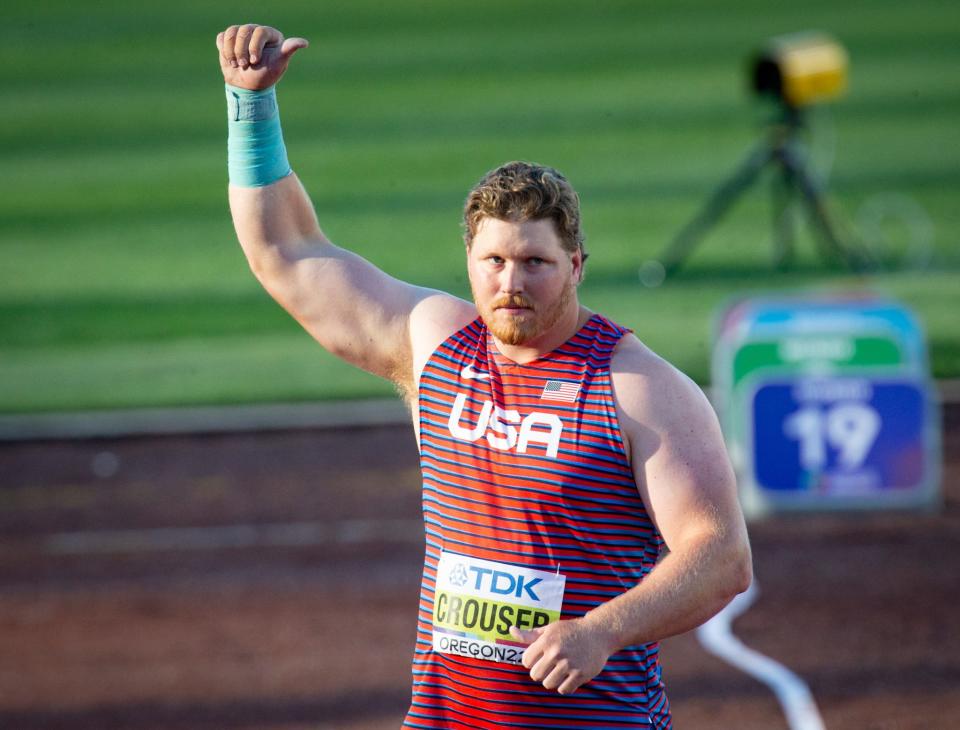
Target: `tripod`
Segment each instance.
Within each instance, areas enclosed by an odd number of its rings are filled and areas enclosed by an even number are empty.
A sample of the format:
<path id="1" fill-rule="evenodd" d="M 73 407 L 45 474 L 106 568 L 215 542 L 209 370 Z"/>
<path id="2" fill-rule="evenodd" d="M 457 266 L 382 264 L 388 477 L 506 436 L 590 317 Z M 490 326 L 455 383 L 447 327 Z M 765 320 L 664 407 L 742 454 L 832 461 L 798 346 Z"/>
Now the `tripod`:
<path id="1" fill-rule="evenodd" d="M 791 217 L 786 212 L 794 197 L 799 196 L 817 233 L 820 253 L 826 259 L 840 261 L 854 270 L 863 270 L 873 265 L 872 257 L 860 246 L 843 240 L 838 236 L 828 213 L 822 187 L 807 168 L 800 146 L 799 135 L 804 126 L 801 110 L 783 104 L 781 118 L 770 125 L 766 138 L 757 145 L 731 176 L 716 189 L 695 217 L 686 224 L 655 262 L 647 262 L 640 272 L 644 280 L 644 270 L 652 265 L 659 270 L 660 278 L 679 269 L 709 228 L 718 222 L 742 193 L 753 183 L 767 166 L 776 165 L 778 176 L 774 191 L 774 264 L 778 269 L 787 266 L 794 257 L 794 234 Z"/>

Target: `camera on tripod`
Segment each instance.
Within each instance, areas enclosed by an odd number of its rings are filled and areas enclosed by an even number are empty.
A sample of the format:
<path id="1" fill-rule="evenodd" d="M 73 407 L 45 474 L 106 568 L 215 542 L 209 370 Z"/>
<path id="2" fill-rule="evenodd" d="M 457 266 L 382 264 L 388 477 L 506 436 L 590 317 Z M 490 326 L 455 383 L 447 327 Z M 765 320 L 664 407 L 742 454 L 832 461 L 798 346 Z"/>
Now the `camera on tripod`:
<path id="1" fill-rule="evenodd" d="M 808 167 L 800 135 L 805 123 L 805 110 L 812 105 L 835 99 L 847 89 L 847 53 L 839 43 L 821 32 L 804 32 L 771 38 L 752 58 L 750 70 L 753 92 L 777 102 L 778 112 L 762 139 L 741 164 L 712 194 L 695 217 L 686 224 L 656 260 L 646 261 L 639 270 L 640 281 L 647 286 L 658 286 L 667 275 L 679 269 L 709 228 L 718 222 L 745 190 L 770 166 L 776 170 L 774 198 L 777 213 L 774 217 L 774 264 L 779 267 L 787 266 L 794 256 L 794 234 L 789 207 L 795 199 L 803 205 L 824 259 L 838 261 L 854 270 L 864 270 L 874 265 L 871 256 L 856 240 L 838 235 L 828 209 L 822 184 Z"/>

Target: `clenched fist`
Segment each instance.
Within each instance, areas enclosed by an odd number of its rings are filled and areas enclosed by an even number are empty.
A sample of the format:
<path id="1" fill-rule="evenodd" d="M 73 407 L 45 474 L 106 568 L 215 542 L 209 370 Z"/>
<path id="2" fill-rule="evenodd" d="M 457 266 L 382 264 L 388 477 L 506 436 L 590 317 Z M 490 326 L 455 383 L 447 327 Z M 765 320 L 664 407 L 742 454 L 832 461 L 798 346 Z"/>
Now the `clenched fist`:
<path id="1" fill-rule="evenodd" d="M 546 689 L 555 690 L 562 695 L 571 694 L 602 671 L 613 650 L 608 633 L 593 625 L 585 618 L 557 621 L 546 626 L 530 630 L 522 630 L 514 626 L 509 630 L 514 638 L 528 644 L 522 658 L 522 665 L 528 669 L 531 679 L 543 685 Z"/>

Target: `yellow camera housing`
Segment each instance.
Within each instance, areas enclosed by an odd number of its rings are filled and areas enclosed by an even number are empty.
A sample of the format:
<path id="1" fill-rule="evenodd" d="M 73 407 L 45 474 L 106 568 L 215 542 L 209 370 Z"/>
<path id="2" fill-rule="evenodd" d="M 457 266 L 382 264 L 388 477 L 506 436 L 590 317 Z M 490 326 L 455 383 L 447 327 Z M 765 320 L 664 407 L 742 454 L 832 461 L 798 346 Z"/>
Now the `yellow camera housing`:
<path id="1" fill-rule="evenodd" d="M 773 37 L 753 59 L 752 72 L 753 89 L 759 94 L 776 96 L 791 108 L 799 108 L 830 100 L 842 95 L 847 87 L 848 56 L 844 48 L 837 42 L 825 34 L 816 31 Z"/>

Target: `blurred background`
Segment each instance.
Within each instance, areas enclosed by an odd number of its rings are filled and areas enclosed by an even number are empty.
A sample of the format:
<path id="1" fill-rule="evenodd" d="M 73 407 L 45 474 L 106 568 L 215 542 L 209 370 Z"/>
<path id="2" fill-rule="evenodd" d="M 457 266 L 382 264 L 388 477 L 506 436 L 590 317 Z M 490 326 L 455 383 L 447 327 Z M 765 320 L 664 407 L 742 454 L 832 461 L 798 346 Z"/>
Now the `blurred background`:
<path id="1" fill-rule="evenodd" d="M 310 192 L 330 238 L 367 256 L 396 277 L 466 295 L 459 213 L 466 190 L 488 169 L 516 157 L 549 163 L 566 173 L 582 195 L 588 246 L 594 252 L 582 298 L 624 324 L 700 382 L 707 381 L 710 312 L 724 297 L 747 288 L 880 287 L 917 309 L 929 327 L 935 375 L 953 377 L 960 367 L 953 306 L 957 301 L 960 163 L 957 7 L 945 1 L 858 3 L 563 2 L 487 3 L 470 8 L 448 2 L 278 2 L 271 5 L 170 2 L 147 7 L 111 2 L 17 4 L 5 13 L 2 72 L 8 96 L 0 132 L 0 244 L 2 248 L 0 410 L 11 412 L 171 404 L 318 399 L 389 394 L 389 388 L 326 357 L 258 288 L 236 245 L 226 203 L 225 110 L 212 37 L 230 23 L 252 19 L 310 39 L 279 88 L 284 130 L 293 165 Z M 755 187 L 707 237 L 687 263 L 686 275 L 655 291 L 638 286 L 637 269 L 661 250 L 758 139 L 770 111 L 750 93 L 748 58 L 769 36 L 808 29 L 827 30 L 848 49 L 849 93 L 838 103 L 811 110 L 810 165 L 828 182 L 838 218 L 853 227 L 864 215 L 898 244 L 922 247 L 922 268 L 851 278 L 848 270 L 827 268 L 799 229 L 797 267 L 781 275 L 770 271 L 770 195 L 765 183 Z"/>
<path id="2" fill-rule="evenodd" d="M 261 22 L 309 39 L 278 88 L 290 163 L 310 192 L 326 234 L 402 279 L 468 296 L 459 213 L 465 193 L 485 171 L 511 158 L 539 161 L 563 170 L 580 193 L 590 261 L 580 298 L 623 325 L 705 387 L 710 385 L 711 327 L 716 311 L 735 294 L 808 291 L 869 292 L 894 297 L 915 312 L 927 331 L 931 371 L 945 393 L 960 374 L 960 76 L 960 6 L 943 0 L 776 3 L 742 0 L 450 3 L 437 0 L 235 3 L 173 0 L 155 5 L 55 0 L 7 6 L 0 34 L 0 73 L 5 91 L 0 133 L 0 414 L 7 440 L 0 445 L 0 728 L 396 728 L 407 701 L 421 543 L 415 444 L 388 385 L 341 364 L 321 350 L 258 286 L 236 244 L 226 200 L 226 107 L 213 38 L 230 23 Z M 947 428 L 943 510 L 924 514 L 767 520 L 752 527 L 762 598 L 737 631 L 806 676 L 831 728 L 947 728 L 929 708 L 960 710 L 960 628 L 951 611 L 960 540 L 951 429 Z M 823 182 L 837 229 L 876 254 L 868 271 L 823 257 L 798 207 L 795 261 L 775 269 L 771 172 L 747 190 L 673 275 L 643 285 L 640 274 L 765 135 L 776 109 L 750 90 L 750 57 L 771 36 L 813 29 L 830 33 L 849 53 L 849 88 L 839 100 L 809 107 L 800 141 L 809 169 Z M 705 655 L 690 636 L 665 646 L 665 674 L 681 727 L 787 727 L 769 690 Z M 318 428 L 278 417 L 231 436 L 229 415 L 207 424 L 192 407 L 340 402 L 368 400 L 369 418 L 336 404 L 317 420 L 350 428 Z M 23 426 L 44 413 L 77 427 L 85 438 L 31 436 Z M 121 436 L 143 407 L 177 408 L 167 422 Z M 105 430 L 81 425 L 118 411 L 130 414 Z"/>

